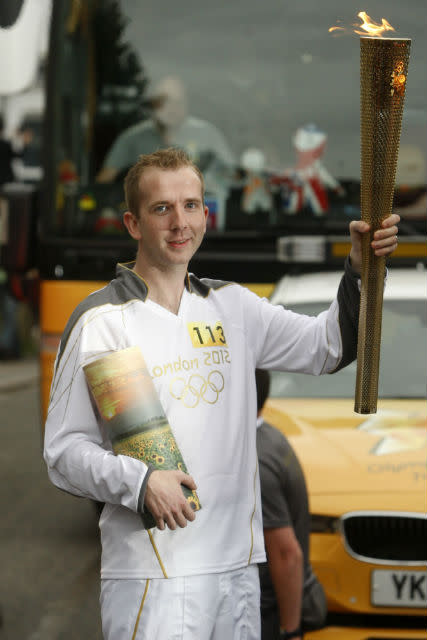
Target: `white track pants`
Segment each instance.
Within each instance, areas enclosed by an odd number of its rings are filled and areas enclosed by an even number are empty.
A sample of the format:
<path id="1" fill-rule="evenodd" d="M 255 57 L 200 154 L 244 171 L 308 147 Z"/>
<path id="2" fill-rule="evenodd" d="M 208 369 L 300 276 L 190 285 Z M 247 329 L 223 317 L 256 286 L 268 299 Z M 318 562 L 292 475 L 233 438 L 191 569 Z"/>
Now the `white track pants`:
<path id="1" fill-rule="evenodd" d="M 260 600 L 258 568 L 255 564 L 242 569 L 223 573 L 164 579 L 130 580 L 101 580 L 101 610 L 104 640 L 260 640 Z"/>

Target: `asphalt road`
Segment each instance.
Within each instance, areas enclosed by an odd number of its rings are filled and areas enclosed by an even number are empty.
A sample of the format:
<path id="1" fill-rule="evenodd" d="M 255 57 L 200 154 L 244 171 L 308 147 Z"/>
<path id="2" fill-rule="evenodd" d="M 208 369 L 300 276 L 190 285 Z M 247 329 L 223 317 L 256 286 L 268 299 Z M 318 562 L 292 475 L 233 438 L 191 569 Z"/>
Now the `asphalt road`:
<path id="1" fill-rule="evenodd" d="M 65 494 L 53 487 L 48 479 L 41 455 L 40 426 L 37 383 L 31 382 L 22 389 L 0 391 L 0 423 L 1 435 L 0 460 L 0 501 L 3 506 L 2 523 L 0 530 L 0 604 L 3 620 L 0 635 L 0 640 L 101 640 L 98 602 L 99 580 L 99 544 L 96 512 L 92 503 Z"/>

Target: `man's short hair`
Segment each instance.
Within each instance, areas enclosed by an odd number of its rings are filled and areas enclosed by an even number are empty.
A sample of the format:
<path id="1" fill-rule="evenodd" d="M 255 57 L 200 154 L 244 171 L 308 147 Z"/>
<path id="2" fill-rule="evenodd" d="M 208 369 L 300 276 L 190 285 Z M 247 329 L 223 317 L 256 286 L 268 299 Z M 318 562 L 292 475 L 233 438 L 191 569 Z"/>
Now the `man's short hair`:
<path id="1" fill-rule="evenodd" d="M 155 168 L 163 170 L 176 170 L 188 167 L 194 170 L 201 183 L 202 199 L 204 195 L 204 181 L 203 176 L 200 170 L 194 163 L 186 152 L 182 149 L 174 147 L 158 150 L 150 154 L 146 154 L 140 155 L 137 161 L 129 170 L 125 178 L 124 185 L 125 197 L 127 209 L 138 218 L 140 204 L 142 196 L 140 189 L 140 181 L 141 177 L 145 171 L 151 168 Z"/>
<path id="2" fill-rule="evenodd" d="M 263 407 L 268 397 L 270 389 L 270 375 L 269 371 L 261 369 L 256 369 L 255 372 L 256 381 L 257 399 L 257 411 L 259 412 Z"/>

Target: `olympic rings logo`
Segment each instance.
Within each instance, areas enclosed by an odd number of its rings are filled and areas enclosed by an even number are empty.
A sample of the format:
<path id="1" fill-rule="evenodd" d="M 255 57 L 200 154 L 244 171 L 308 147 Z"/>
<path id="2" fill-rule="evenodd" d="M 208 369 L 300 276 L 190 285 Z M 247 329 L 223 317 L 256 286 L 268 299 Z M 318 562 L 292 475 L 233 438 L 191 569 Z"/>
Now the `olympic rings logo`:
<path id="1" fill-rule="evenodd" d="M 220 394 L 224 388 L 224 379 L 222 374 L 218 370 L 210 371 L 207 381 L 201 374 L 192 374 L 187 381 L 182 377 L 176 377 L 171 380 L 169 387 L 171 395 L 176 399 L 181 401 L 186 408 L 195 408 L 201 400 L 209 404 L 215 404 L 218 400 Z"/>

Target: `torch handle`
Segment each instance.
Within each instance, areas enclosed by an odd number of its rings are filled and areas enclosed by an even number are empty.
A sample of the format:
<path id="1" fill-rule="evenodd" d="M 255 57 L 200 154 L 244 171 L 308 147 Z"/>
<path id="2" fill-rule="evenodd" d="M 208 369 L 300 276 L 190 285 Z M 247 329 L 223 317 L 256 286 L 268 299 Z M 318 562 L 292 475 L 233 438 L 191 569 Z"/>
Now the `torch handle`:
<path id="1" fill-rule="evenodd" d="M 380 355 L 381 331 L 381 317 L 382 313 L 385 263 L 385 257 L 376 257 L 370 245 L 372 239 L 373 231 L 363 237 L 362 246 L 361 296 L 360 305 L 358 339 L 358 351 L 355 398 L 355 412 L 362 414 L 376 413 L 377 404 Z"/>

